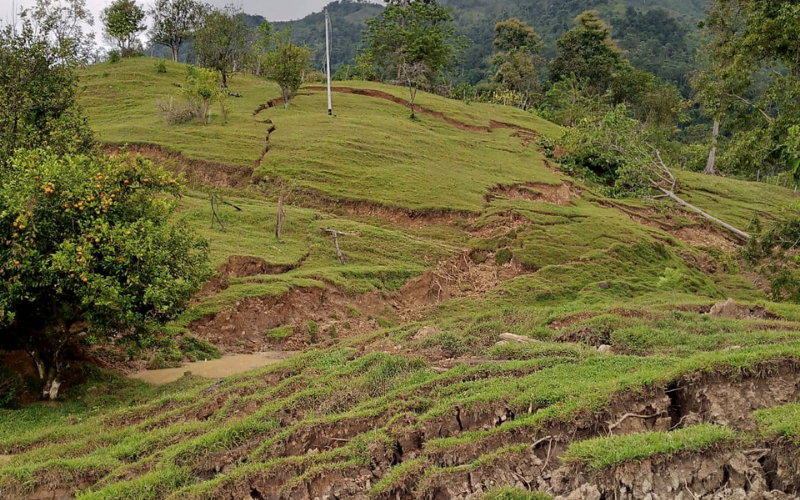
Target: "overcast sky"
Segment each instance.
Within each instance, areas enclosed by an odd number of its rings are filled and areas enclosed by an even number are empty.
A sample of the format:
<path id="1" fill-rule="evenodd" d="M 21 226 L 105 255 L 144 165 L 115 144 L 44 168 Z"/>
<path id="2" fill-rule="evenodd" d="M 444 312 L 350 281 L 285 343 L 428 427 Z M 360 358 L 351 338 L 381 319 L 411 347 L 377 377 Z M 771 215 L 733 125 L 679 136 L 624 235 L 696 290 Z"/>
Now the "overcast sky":
<path id="1" fill-rule="evenodd" d="M 209 3 L 220 6 L 230 3 L 241 6 L 246 13 L 260 15 L 271 21 L 281 21 L 299 19 L 313 12 L 321 11 L 331 0 L 212 0 L 205 0 Z M 13 11 L 12 5 L 16 3 L 17 9 L 21 6 L 31 6 L 36 0 L 0 0 L 0 16 L 4 19 L 8 19 Z M 110 0 L 87 0 L 88 5 L 92 11 L 97 21 L 99 17 L 99 12 L 112 1 Z M 149 5 L 153 0 L 137 0 L 142 4 Z"/>

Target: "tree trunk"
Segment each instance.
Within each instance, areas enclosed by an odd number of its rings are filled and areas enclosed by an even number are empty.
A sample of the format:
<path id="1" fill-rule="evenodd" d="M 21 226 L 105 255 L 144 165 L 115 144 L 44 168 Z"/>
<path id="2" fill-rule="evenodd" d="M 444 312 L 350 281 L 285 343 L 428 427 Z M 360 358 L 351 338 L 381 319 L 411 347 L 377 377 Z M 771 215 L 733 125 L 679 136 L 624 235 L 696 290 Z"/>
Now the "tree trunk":
<path id="1" fill-rule="evenodd" d="M 175 62 L 179 62 L 179 53 L 180 45 L 176 44 L 171 45 L 173 61 Z"/>
<path id="2" fill-rule="evenodd" d="M 726 223 L 702 210 L 690 204 L 677 196 L 673 191 L 660 187 L 658 187 L 658 190 L 671 199 L 680 205 L 693 211 L 705 218 L 717 224 L 745 240 L 748 240 L 752 237 L 747 233 L 731 225 Z"/>
<path id="3" fill-rule="evenodd" d="M 713 125 L 712 138 L 712 147 L 709 154 L 707 164 L 704 171 L 704 174 L 711 175 L 716 175 L 715 167 L 717 144 L 717 140 L 718 138 L 720 125 L 718 120 L 715 120 Z"/>
<path id="4" fill-rule="evenodd" d="M 288 109 L 289 103 L 289 95 L 288 88 L 284 87 L 282 90 L 283 99 L 284 109 Z"/>
<path id="5" fill-rule="evenodd" d="M 227 89 L 227 74 L 226 70 L 221 72 L 222 76 L 222 88 Z"/>
<path id="6" fill-rule="evenodd" d="M 42 398 L 45 400 L 53 400 L 57 399 L 62 381 L 61 379 L 62 375 L 62 363 L 58 360 L 54 360 L 48 372 L 43 389 Z"/>

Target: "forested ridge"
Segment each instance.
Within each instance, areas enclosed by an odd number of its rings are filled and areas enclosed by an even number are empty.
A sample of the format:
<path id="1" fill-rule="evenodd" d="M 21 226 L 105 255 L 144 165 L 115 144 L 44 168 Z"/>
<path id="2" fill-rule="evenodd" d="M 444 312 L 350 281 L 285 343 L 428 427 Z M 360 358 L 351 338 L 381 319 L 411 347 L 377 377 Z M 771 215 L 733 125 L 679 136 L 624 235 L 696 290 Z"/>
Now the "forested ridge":
<path id="1" fill-rule="evenodd" d="M 543 55 L 551 59 L 555 54 L 555 41 L 573 26 L 575 17 L 586 10 L 598 10 L 605 21 L 612 25 L 612 36 L 626 52 L 635 67 L 650 72 L 688 92 L 690 71 L 694 66 L 697 51 L 700 45 L 700 32 L 696 25 L 703 17 L 707 7 L 704 0 L 447 0 L 439 3 L 453 9 L 457 33 L 471 40 L 454 73 L 455 78 L 474 84 L 490 79 L 493 74 L 491 59 L 493 52 L 494 24 L 505 19 L 516 17 L 533 27 L 543 37 L 545 44 Z M 339 0 L 328 5 L 332 28 L 332 67 L 336 70 L 344 64 L 352 64 L 361 40 L 365 21 L 379 13 L 383 6 L 372 3 L 349 0 Z M 291 26 L 296 41 L 315 51 L 314 67 L 321 70 L 324 66 L 324 26 L 322 13 L 314 13 L 299 20 L 286 23 L 275 23 L 278 27 Z M 254 26 L 265 20 L 260 16 L 249 16 L 248 22 Z"/>

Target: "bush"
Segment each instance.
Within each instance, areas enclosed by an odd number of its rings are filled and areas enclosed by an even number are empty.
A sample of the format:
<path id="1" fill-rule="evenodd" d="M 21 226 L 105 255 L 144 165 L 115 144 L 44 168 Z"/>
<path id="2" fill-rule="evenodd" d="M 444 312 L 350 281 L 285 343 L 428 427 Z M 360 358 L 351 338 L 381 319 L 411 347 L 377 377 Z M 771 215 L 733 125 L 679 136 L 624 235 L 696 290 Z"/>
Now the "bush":
<path id="1" fill-rule="evenodd" d="M 204 340 L 191 336 L 186 336 L 181 340 L 180 347 L 180 351 L 192 362 L 211 359 L 219 359 L 221 355 L 220 351 L 215 346 Z"/>
<path id="2" fill-rule="evenodd" d="M 112 64 L 118 63 L 122 60 L 122 56 L 120 52 L 116 50 L 113 50 L 108 53 L 108 62 Z"/>
<path id="3" fill-rule="evenodd" d="M 4 365 L 0 365 L 0 408 L 9 408 L 14 406 L 18 397 L 24 392 L 24 383 L 21 377 Z M 4 353 L 0 353 L 0 358 L 2 358 Z"/>
<path id="4" fill-rule="evenodd" d="M 164 59 L 159 59 L 155 64 L 156 73 L 161 74 L 166 74 L 167 72 L 166 64 Z"/>

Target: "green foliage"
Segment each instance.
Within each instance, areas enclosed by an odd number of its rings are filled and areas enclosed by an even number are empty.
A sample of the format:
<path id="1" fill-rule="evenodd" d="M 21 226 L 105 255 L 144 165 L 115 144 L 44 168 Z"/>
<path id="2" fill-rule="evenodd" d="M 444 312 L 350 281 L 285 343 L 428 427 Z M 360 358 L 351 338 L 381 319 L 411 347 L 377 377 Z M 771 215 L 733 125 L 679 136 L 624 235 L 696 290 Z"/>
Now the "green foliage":
<path id="1" fill-rule="evenodd" d="M 575 21 L 576 26 L 564 34 L 562 38 L 557 41 L 558 53 L 555 59 L 550 63 L 550 77 L 554 83 L 573 76 L 578 80 L 586 84 L 593 92 L 600 93 L 605 89 L 613 73 L 622 66 L 622 55 L 611 38 L 611 28 L 600 19 L 597 11 L 587 11 L 578 16 Z"/>
<path id="2" fill-rule="evenodd" d="M 2 179 L 0 194 L 0 236 L 10 243 L 0 249 L 0 276 L 6 285 L 0 292 L 0 328 L 3 343 L 30 351 L 47 371 L 46 391 L 57 387 L 63 368 L 63 356 L 67 347 L 80 334 L 86 334 L 85 340 L 97 341 L 116 336 L 131 336 L 139 340 L 146 338 L 152 325 L 174 318 L 209 274 L 207 266 L 207 244 L 182 227 L 169 224 L 169 217 L 176 204 L 163 194 L 179 195 L 179 186 L 167 174 L 141 158 L 109 158 L 79 155 L 56 156 L 43 150 L 18 153 Z"/>
<path id="3" fill-rule="evenodd" d="M 627 196 L 633 194 L 647 194 L 651 188 L 651 173 L 650 166 L 656 161 L 654 152 L 648 144 L 648 133 L 640 123 L 628 116 L 628 108 L 621 104 L 597 121 L 585 119 L 566 133 L 563 142 L 569 155 L 561 161 L 568 170 L 585 176 L 607 187 L 606 193 L 611 196 Z"/>
<path id="4" fill-rule="evenodd" d="M 167 72 L 166 64 L 165 64 L 164 60 L 158 60 L 155 64 L 156 73 L 162 74 L 166 74 Z"/>
<path id="5" fill-rule="evenodd" d="M 310 71 L 311 52 L 307 49 L 296 45 L 291 41 L 291 31 L 288 27 L 285 33 L 275 33 L 272 47 L 264 55 L 264 65 L 265 76 L 279 85 L 281 89 L 284 107 L 288 108 L 289 100 L 302 84 L 304 75 Z"/>
<path id="6" fill-rule="evenodd" d="M 108 53 L 108 57 L 107 59 L 109 63 L 114 64 L 119 63 L 122 59 L 121 53 L 117 50 L 113 50 Z"/>
<path id="7" fill-rule="evenodd" d="M 145 12 L 134 0 L 115 0 L 103 9 L 100 16 L 106 35 L 115 42 L 121 52 L 122 57 L 129 57 L 141 51 L 140 43 L 137 38 L 138 34 L 146 29 L 144 22 Z"/>
<path id="8" fill-rule="evenodd" d="M 706 48 L 709 60 L 704 71 L 695 79 L 694 84 L 698 91 L 698 99 L 708 114 L 721 123 L 725 140 L 720 145 L 719 169 L 723 171 L 753 177 L 767 173 L 771 175 L 790 170 L 784 146 L 790 139 L 788 131 L 800 121 L 800 61 L 796 58 L 800 48 L 800 6 L 792 0 L 781 0 L 766 2 L 754 0 L 721 0 L 714 3 L 704 24 L 708 42 Z"/>
<path id="9" fill-rule="evenodd" d="M 565 461 L 584 463 L 594 469 L 601 469 L 611 467 L 627 461 L 639 461 L 658 454 L 673 454 L 686 451 L 703 451 L 713 447 L 735 442 L 738 438 L 738 434 L 730 428 L 711 424 L 700 424 L 669 432 L 650 432 L 592 439 L 576 442 L 570 445 L 564 456 Z"/>
<path id="10" fill-rule="evenodd" d="M 396 4 L 389 4 L 381 15 L 367 21 L 367 28 L 364 33 L 363 48 L 359 55 L 361 63 L 371 66 L 378 78 L 383 80 L 402 79 L 401 67 L 421 67 L 420 75 L 427 85 L 433 85 L 441 75 L 455 64 L 458 55 L 466 44 L 464 38 L 456 37 L 452 13 L 434 0 L 428 1 L 413 1 L 406 5 Z"/>
<path id="11" fill-rule="evenodd" d="M 532 29 L 518 19 L 513 18 L 494 25 L 495 36 L 494 45 L 497 51 L 492 59 L 497 68 L 493 81 L 508 90 L 518 93 L 522 96 L 518 106 L 525 110 L 530 106 L 535 94 L 541 90 L 542 85 L 538 78 L 539 67 L 544 65 L 544 59 L 539 56 L 542 46 L 541 37 Z"/>
<path id="12" fill-rule="evenodd" d="M 800 212 L 796 206 L 785 212 L 782 217 L 767 228 L 750 239 L 744 253 L 750 263 L 757 266 L 760 273 L 768 278 L 771 286 L 773 299 L 800 303 L 800 261 L 795 253 L 797 243 L 800 239 Z"/>
<path id="13" fill-rule="evenodd" d="M 194 0 L 156 0 L 148 11 L 148 13 L 152 20 L 152 25 L 149 33 L 151 41 L 171 48 L 173 61 L 178 62 L 180 54 L 180 47 L 192 37 L 202 22 L 205 8 L 203 4 Z"/>
<path id="14" fill-rule="evenodd" d="M 180 344 L 180 350 L 191 362 L 208 360 L 211 359 L 219 359 L 221 356 L 219 349 L 205 340 L 193 336 L 187 335 L 182 338 Z"/>
<path id="15" fill-rule="evenodd" d="M 87 152 L 93 145 L 92 133 L 85 120 L 77 103 L 77 76 L 74 69 L 80 62 L 80 47 L 83 42 L 80 32 L 73 35 L 58 30 L 70 19 L 24 13 L 17 26 L 6 24 L 0 27 L 0 170 L 4 169 L 17 148 L 50 147 L 57 154 L 73 151 Z M 75 18 L 75 23 L 82 22 L 80 18 Z"/>
<path id="16" fill-rule="evenodd" d="M 220 104 L 223 116 L 226 115 L 225 101 L 227 97 L 227 90 L 220 86 L 218 82 L 218 72 L 210 69 L 187 66 L 186 71 L 185 82 L 182 88 L 183 95 L 192 105 L 192 109 L 196 110 L 196 118 L 200 119 L 203 124 L 209 124 L 211 106 L 216 103 Z"/>
<path id="17" fill-rule="evenodd" d="M 24 392 L 24 383 L 20 376 L 0 362 L 0 409 L 13 408 L 17 402 L 17 398 Z M 5 357 L 5 352 L 0 350 L 0 361 Z"/>
<path id="18" fill-rule="evenodd" d="M 242 67 L 249 52 L 248 47 L 248 38 L 249 30 L 244 20 L 244 16 L 241 11 L 231 5 L 229 5 L 222 9 L 212 9 L 203 16 L 202 27 L 196 30 L 195 34 L 194 47 L 199 63 L 202 67 L 217 71 L 222 75 L 222 87 L 227 88 L 228 79 L 237 67 Z"/>

